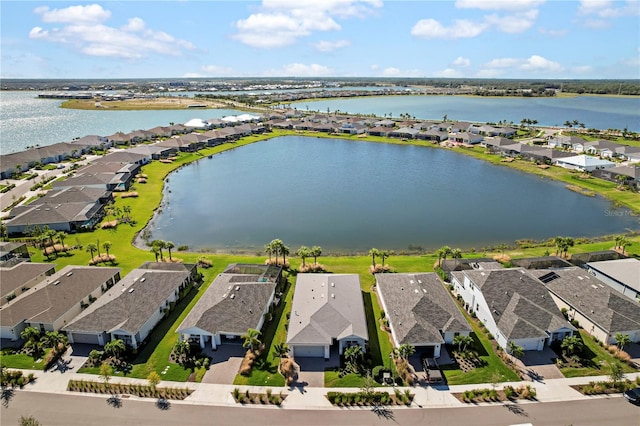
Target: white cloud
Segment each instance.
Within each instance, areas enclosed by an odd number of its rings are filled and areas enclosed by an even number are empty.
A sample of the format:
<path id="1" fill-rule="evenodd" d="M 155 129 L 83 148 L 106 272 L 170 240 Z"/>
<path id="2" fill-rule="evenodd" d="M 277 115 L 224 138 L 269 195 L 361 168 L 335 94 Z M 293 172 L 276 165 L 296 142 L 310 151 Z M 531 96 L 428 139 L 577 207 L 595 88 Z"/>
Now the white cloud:
<path id="1" fill-rule="evenodd" d="M 640 15 L 640 3 L 636 0 L 629 0 L 625 2 L 605 0 L 581 0 L 578 12 L 581 15 L 594 15 L 603 19 L 609 19 L 627 16 L 635 16 Z"/>
<path id="2" fill-rule="evenodd" d="M 493 15 L 484 16 L 485 23 L 495 27 L 499 30 L 506 33 L 521 33 L 531 28 L 538 15 L 538 10 L 531 10 L 529 11 L 512 15 L 505 16 Z"/>
<path id="3" fill-rule="evenodd" d="M 463 9 L 467 9 L 496 10 L 515 10 L 532 9 L 546 2 L 543 0 L 458 0 L 455 4 L 456 8 Z"/>
<path id="4" fill-rule="evenodd" d="M 547 29 L 541 26 L 538 30 L 539 33 L 545 35 L 552 37 L 560 37 L 566 35 L 569 31 L 566 29 L 557 30 L 553 29 Z"/>
<path id="5" fill-rule="evenodd" d="M 111 13 L 96 5 L 84 7 L 72 7 L 51 11 L 46 7 L 36 9 L 36 13 L 41 14 L 44 22 L 62 22 L 64 26 L 47 29 L 37 26 L 30 31 L 29 38 L 70 46 L 87 55 L 106 57 L 117 57 L 129 59 L 137 59 L 147 57 L 151 54 L 159 54 L 173 56 L 180 56 L 183 50 L 194 50 L 193 44 L 187 41 L 178 39 L 162 31 L 158 31 L 147 28 L 145 23 L 142 19 L 135 17 L 128 20 L 127 24 L 117 28 L 98 23 L 98 21 L 109 18 Z"/>
<path id="6" fill-rule="evenodd" d="M 484 16 L 477 22 L 465 19 L 457 19 L 451 26 L 445 26 L 437 20 L 432 18 L 419 20 L 410 31 L 413 36 L 429 39 L 454 39 L 475 37 L 489 30 L 495 30 L 507 33 L 519 33 L 529 30 L 535 22 L 538 16 L 538 10 L 534 7 L 542 3 L 538 1 L 476 1 L 466 0 L 457 2 L 456 6 L 460 8 L 476 8 L 488 10 L 506 10 L 510 13 L 505 15 L 495 13 Z"/>
<path id="7" fill-rule="evenodd" d="M 67 23 L 71 24 L 86 23 L 100 23 L 109 19 L 111 15 L 111 12 L 103 9 L 101 5 L 93 4 L 94 5 L 82 6 L 72 6 L 61 9 L 55 9 L 51 10 L 46 6 L 39 7 L 33 10 L 35 13 L 41 15 L 42 22 L 53 23 Z"/>
<path id="8" fill-rule="evenodd" d="M 238 31 L 232 37 L 240 42 L 256 48 L 270 48 L 281 47 L 293 44 L 300 38 L 308 36 L 317 31 L 339 31 L 341 27 L 334 18 L 345 19 L 355 17 L 364 17 L 370 14 L 374 8 L 381 7 L 382 2 L 377 0 L 262 0 L 262 11 L 255 13 L 244 19 L 238 20 L 234 24 Z"/>
<path id="9" fill-rule="evenodd" d="M 470 66 L 471 62 L 468 58 L 465 58 L 461 56 L 458 56 L 451 64 L 452 66 L 459 67 L 466 67 Z"/>
<path id="10" fill-rule="evenodd" d="M 564 72 L 564 67 L 557 62 L 555 62 L 538 55 L 533 55 L 528 58 L 500 58 L 494 59 L 485 64 L 481 70 L 482 76 L 493 73 L 500 70 L 505 71 L 515 70 L 526 71 L 532 73 L 546 73 L 550 74 Z"/>
<path id="11" fill-rule="evenodd" d="M 309 64 L 294 63 L 285 65 L 278 69 L 270 70 L 266 71 L 265 76 L 278 77 L 317 77 L 332 76 L 334 72 L 332 68 L 317 64 Z"/>
<path id="12" fill-rule="evenodd" d="M 477 36 L 487 28 L 486 25 L 479 25 L 467 20 L 455 20 L 453 25 L 448 27 L 444 26 L 439 22 L 433 19 L 422 19 L 417 22 L 411 30 L 411 34 L 414 36 L 429 39 L 449 39 L 468 38 Z"/>
<path id="13" fill-rule="evenodd" d="M 327 41 L 323 40 L 316 43 L 312 44 L 317 51 L 324 52 L 330 52 L 342 48 L 350 46 L 351 42 L 347 40 Z"/>

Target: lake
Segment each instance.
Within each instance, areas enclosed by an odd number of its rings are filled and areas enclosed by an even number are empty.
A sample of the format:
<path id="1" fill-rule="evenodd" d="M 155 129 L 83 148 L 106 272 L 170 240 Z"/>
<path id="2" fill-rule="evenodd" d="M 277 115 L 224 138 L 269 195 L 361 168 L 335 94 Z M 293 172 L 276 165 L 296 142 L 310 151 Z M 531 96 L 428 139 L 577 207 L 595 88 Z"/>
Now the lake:
<path id="1" fill-rule="evenodd" d="M 636 132 L 640 131 L 640 97 L 625 97 L 585 96 L 549 98 L 445 96 L 412 95 L 406 96 L 364 97 L 290 103 L 303 112 L 308 109 L 327 113 L 327 109 L 347 113 L 375 114 L 380 117 L 390 114 L 397 118 L 403 113 L 419 119 L 432 120 L 442 120 L 446 114 L 448 120 L 484 122 L 512 122 L 517 125 L 525 118 L 538 120 L 538 125 L 547 126 L 561 126 L 567 121 L 577 120 L 585 124 L 586 128 L 607 129 L 612 128 L 621 130 L 625 128 Z"/>
<path id="2" fill-rule="evenodd" d="M 291 136 L 276 138 L 231 150 L 183 167 L 169 176 L 160 213 L 151 223 L 152 238 L 172 241 L 177 245 L 186 244 L 191 250 L 232 251 L 262 251 L 262 247 L 275 238 L 281 238 L 294 252 L 301 245 L 320 245 L 325 253 L 351 253 L 366 252 L 371 248 L 405 250 L 410 244 L 432 249 L 445 245 L 469 249 L 504 243 L 512 244 L 516 239 L 545 239 L 559 235 L 590 236 L 619 233 L 628 228 L 638 229 L 638 219 L 625 210 L 616 209 L 606 199 L 580 195 L 565 188 L 564 184 L 495 165 L 444 149 L 320 138 Z"/>

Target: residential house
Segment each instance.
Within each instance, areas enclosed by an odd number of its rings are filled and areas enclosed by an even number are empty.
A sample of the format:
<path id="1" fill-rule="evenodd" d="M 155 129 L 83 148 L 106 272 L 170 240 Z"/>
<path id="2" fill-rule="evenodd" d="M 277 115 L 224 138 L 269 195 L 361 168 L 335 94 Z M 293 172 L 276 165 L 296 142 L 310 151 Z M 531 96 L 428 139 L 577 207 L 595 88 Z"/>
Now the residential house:
<path id="1" fill-rule="evenodd" d="M 591 172 L 597 169 L 606 169 L 614 167 L 616 164 L 607 160 L 603 160 L 598 158 L 582 154 L 582 155 L 573 156 L 556 159 L 555 164 L 561 167 L 573 170 L 579 170 L 585 172 Z"/>
<path id="2" fill-rule="evenodd" d="M 464 144 L 476 144 L 481 143 L 484 138 L 482 135 L 478 135 L 466 132 L 459 133 L 449 133 L 449 140 L 453 142 Z"/>
<path id="3" fill-rule="evenodd" d="M 556 256 L 542 256 L 540 257 L 534 257 L 514 259 L 511 260 L 511 263 L 516 266 L 526 269 L 550 269 L 567 268 L 575 266 L 560 257 Z"/>
<path id="4" fill-rule="evenodd" d="M 120 280 L 120 268 L 114 268 L 71 266 L 67 266 L 20 294 L 14 299 L 0 307 L 0 338 L 15 340 L 20 339 L 20 334 L 26 327 L 31 326 L 43 332 L 60 330 L 100 297 L 105 290 L 112 286 Z"/>
<path id="5" fill-rule="evenodd" d="M 446 343 L 451 345 L 455 337 L 459 335 L 468 336 L 472 330 L 470 326 L 458 308 L 451 296 L 435 273 L 412 273 L 410 274 L 376 274 L 376 288 L 382 308 L 388 320 L 394 346 L 399 347 L 405 344 L 410 344 L 423 356 L 439 358 L 441 353 L 441 346 Z"/>
<path id="6" fill-rule="evenodd" d="M 0 267 L 0 306 L 10 302 L 15 297 L 29 290 L 36 284 L 44 280 L 47 276 L 51 276 L 55 271 L 55 265 L 41 263 L 21 262 L 8 267 L 4 266 Z"/>
<path id="7" fill-rule="evenodd" d="M 603 250 L 601 251 L 587 252 L 579 253 L 575 253 L 568 259 L 571 264 L 575 266 L 584 267 L 587 263 L 605 261 L 611 260 L 624 259 L 628 257 L 623 255 L 619 252 L 614 250 Z"/>
<path id="8" fill-rule="evenodd" d="M 620 184 L 628 185 L 637 189 L 640 189 L 640 166 L 634 165 L 622 165 L 606 169 L 598 169 L 593 172 L 593 176 L 606 180 Z"/>
<path id="9" fill-rule="evenodd" d="M 434 143 L 438 143 L 448 140 L 448 133 L 434 129 L 427 129 L 429 130 L 419 131 L 415 136 L 416 139 L 433 141 Z"/>
<path id="10" fill-rule="evenodd" d="M 4 222 L 7 228 L 7 234 L 10 236 L 27 234 L 34 226 L 42 227 L 46 225 L 52 230 L 68 232 L 74 232 L 82 230 L 92 229 L 101 221 L 104 216 L 104 206 L 99 202 L 72 202 L 63 204 L 55 202 L 42 202 L 34 201 L 33 203 L 23 206 L 19 206 L 12 209 L 9 215 L 9 219 Z"/>
<path id="11" fill-rule="evenodd" d="M 30 262 L 30 255 L 26 243 L 10 242 L 0 241 L 0 267 L 10 267 L 18 263 L 23 262 Z"/>
<path id="12" fill-rule="evenodd" d="M 583 269 L 576 267 L 557 270 L 537 270 L 532 272 L 547 288 L 559 308 L 565 310 L 569 319 L 577 321 L 584 330 L 602 342 L 609 344 L 616 344 L 615 336 L 619 333 L 629 336 L 632 342 L 640 342 L 640 305 L 635 301 L 629 299 L 605 284 Z"/>
<path id="13" fill-rule="evenodd" d="M 420 131 L 411 127 L 399 127 L 401 128 L 394 129 L 390 132 L 388 133 L 388 137 L 408 139 L 414 139 L 416 136 Z"/>
<path id="14" fill-rule="evenodd" d="M 298 274 L 295 287 L 286 342 L 289 346 L 293 357 L 319 357 L 330 358 L 332 348 L 342 355 L 345 349 L 354 345 L 360 345 L 366 353 L 366 344 L 368 340 L 368 333 L 359 278 L 358 274 Z"/>
<path id="15" fill-rule="evenodd" d="M 98 202 L 104 205 L 113 202 L 113 196 L 112 192 L 100 188 L 86 187 L 68 187 L 60 189 L 50 189 L 45 195 L 32 203 L 41 203 L 60 204 L 80 202 Z"/>
<path id="16" fill-rule="evenodd" d="M 447 280 L 451 281 L 451 272 L 467 270 L 480 270 L 503 269 L 503 265 L 491 258 L 460 258 L 458 259 L 446 259 L 441 262 L 440 267 L 444 272 Z"/>
<path id="17" fill-rule="evenodd" d="M 392 128 L 396 126 L 396 122 L 394 120 L 388 119 L 384 119 L 379 121 L 374 122 L 374 126 L 386 127 L 387 128 Z"/>
<path id="18" fill-rule="evenodd" d="M 630 146 L 622 145 L 615 149 L 616 155 L 617 157 L 630 162 L 640 162 L 640 147 L 634 146 Z"/>
<path id="19" fill-rule="evenodd" d="M 273 305 L 276 285 L 274 281 L 260 281 L 262 275 L 250 274 L 222 273 L 217 276 L 180 325 L 177 330 L 180 340 L 188 340 L 198 343 L 201 348 L 209 347 L 215 350 L 223 343 L 231 341 L 238 342 L 241 336 L 246 333 L 248 329 L 260 330 L 267 319 Z"/>
<path id="20" fill-rule="evenodd" d="M 63 328 L 72 344 L 79 343 L 103 345 L 114 339 L 121 339 L 129 347 L 136 349 L 145 341 L 153 329 L 172 308 L 179 299 L 181 290 L 185 289 L 190 283 L 190 273 L 185 270 L 176 270 L 143 269 L 139 268 L 130 272 L 116 285 L 110 288 L 92 304 L 70 322 Z"/>
<path id="21" fill-rule="evenodd" d="M 107 149 L 113 146 L 109 141 L 107 137 L 96 135 L 87 135 L 69 142 L 78 146 L 84 148 L 82 149 L 91 148 L 101 150 Z"/>
<path id="22" fill-rule="evenodd" d="M 455 292 L 463 298 L 467 310 L 477 316 L 502 348 L 507 349 L 510 341 L 526 350 L 542 350 L 553 341 L 562 340 L 577 330 L 565 319 L 544 285 L 522 268 L 510 268 L 497 270 L 452 272 L 452 282 Z"/>
<path id="23" fill-rule="evenodd" d="M 581 152 L 586 142 L 587 141 L 583 139 L 576 136 L 570 136 L 554 135 L 548 139 L 548 145 L 553 148 L 561 148 L 574 150 L 578 148 Z"/>
<path id="24" fill-rule="evenodd" d="M 584 267 L 594 276 L 617 291 L 634 300 L 640 299 L 640 260 L 633 258 L 589 262 Z"/>
<path id="25" fill-rule="evenodd" d="M 595 155 L 599 156 L 603 158 L 611 158 L 617 155 L 616 149 L 622 146 L 622 145 L 606 140 L 599 140 L 595 141 L 587 142 L 584 145 L 584 151 L 586 154 Z"/>
<path id="26" fill-rule="evenodd" d="M 127 150 L 118 150 L 101 157 L 92 162 L 93 164 L 116 163 L 126 163 L 135 164 L 141 166 L 150 162 L 152 159 L 150 155 L 131 152 Z"/>

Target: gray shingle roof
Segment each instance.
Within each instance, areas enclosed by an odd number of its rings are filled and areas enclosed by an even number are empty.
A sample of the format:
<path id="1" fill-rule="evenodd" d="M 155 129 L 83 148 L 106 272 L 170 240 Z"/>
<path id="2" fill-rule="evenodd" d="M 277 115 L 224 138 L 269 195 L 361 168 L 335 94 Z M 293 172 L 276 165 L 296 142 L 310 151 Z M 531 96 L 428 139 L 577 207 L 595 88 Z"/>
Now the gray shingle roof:
<path id="1" fill-rule="evenodd" d="M 0 300 L 0 305 L 6 302 L 5 296 L 13 291 L 17 295 L 22 292 L 16 290 L 21 288 L 26 284 L 41 276 L 44 278 L 45 273 L 51 274 L 50 272 L 54 271 L 56 265 L 40 263 L 22 262 L 7 268 L 4 267 L 0 268 L 0 296 L 3 300 Z"/>
<path id="2" fill-rule="evenodd" d="M 287 344 L 311 344 L 324 345 L 331 344 L 334 338 L 339 339 L 349 336 L 356 336 L 368 341 L 368 334 L 363 302 L 358 274 L 298 274 L 294 294 L 287 338 Z"/>
<path id="3" fill-rule="evenodd" d="M 107 332 L 120 329 L 135 335 L 140 329 L 189 276 L 187 271 L 162 271 L 135 269 L 99 298 L 72 321 L 62 329 L 68 332 L 83 332 L 96 333 Z"/>
<path id="4" fill-rule="evenodd" d="M 110 279 L 119 276 L 120 268 L 113 268 L 68 266 L 49 277 L 46 282 L 42 282 L 1 308 L 0 315 L 0 325 L 5 326 L 13 326 L 24 320 L 49 324 L 53 322 Z"/>
<path id="5" fill-rule="evenodd" d="M 588 318 L 610 334 L 633 330 L 640 330 L 640 305 L 629 298 L 617 292 L 610 287 L 604 284 L 583 269 L 576 267 L 552 271 L 544 270 L 531 271 L 533 275 L 539 279 L 551 273 L 558 277 L 547 282 L 546 286 L 551 292 Z"/>
<path id="6" fill-rule="evenodd" d="M 524 338 L 534 338 L 548 335 L 548 333 L 561 328 L 575 329 L 563 316 L 544 285 L 525 270 L 520 268 L 498 270 L 453 272 L 454 276 L 465 275 L 481 290 L 495 322 L 500 330 L 508 340 Z"/>
<path id="7" fill-rule="evenodd" d="M 632 258 L 628 259 L 621 259 L 604 261 L 592 262 L 588 263 L 587 266 L 604 274 L 611 278 L 632 288 L 640 292 L 640 260 Z"/>
<path id="8" fill-rule="evenodd" d="M 192 327 L 196 327 L 213 334 L 221 333 L 236 334 L 243 334 L 250 328 L 257 328 L 262 317 L 275 290 L 275 284 L 270 282 L 258 282 L 260 275 L 240 275 L 223 273 L 218 275 L 210 286 L 180 325 L 178 331 L 184 330 Z"/>
<path id="9" fill-rule="evenodd" d="M 409 343 L 413 345 L 420 345 L 444 343 L 441 332 L 470 332 L 471 328 L 449 294 L 440 281 L 435 273 L 421 273 L 419 274 L 377 274 L 376 279 L 378 291 L 383 297 L 388 310 L 387 315 L 390 325 L 400 344 Z"/>

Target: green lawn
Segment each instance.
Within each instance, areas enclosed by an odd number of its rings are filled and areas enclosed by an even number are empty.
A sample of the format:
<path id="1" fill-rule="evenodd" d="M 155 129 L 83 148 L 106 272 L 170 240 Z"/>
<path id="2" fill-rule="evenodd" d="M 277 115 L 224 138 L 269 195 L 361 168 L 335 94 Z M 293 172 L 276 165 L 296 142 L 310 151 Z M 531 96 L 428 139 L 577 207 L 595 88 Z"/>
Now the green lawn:
<path id="1" fill-rule="evenodd" d="M 349 387 L 360 388 L 364 385 L 364 380 L 363 376 L 358 374 L 350 373 L 346 375 L 341 378 L 339 376 L 339 371 L 329 370 L 325 371 L 324 380 L 325 381 L 324 386 L 327 387 Z"/>
<path id="2" fill-rule="evenodd" d="M 579 334 L 585 346 L 582 356 L 588 360 L 588 366 L 580 368 L 561 367 L 560 370 L 565 377 L 579 377 L 586 376 L 609 375 L 611 370 L 609 364 L 613 362 L 620 362 L 623 366 L 623 371 L 626 373 L 638 372 L 627 364 L 619 361 L 606 350 L 594 341 L 592 337 L 580 328 Z"/>
<path id="3" fill-rule="evenodd" d="M 6 367 L 18 369 L 39 370 L 44 370 L 44 359 L 51 349 L 45 349 L 45 353 L 40 359 L 36 360 L 29 355 L 12 353 L 14 351 L 10 349 L 2 349 L 0 352 L 0 365 Z"/>
<path id="4" fill-rule="evenodd" d="M 471 318 L 462 308 L 461 310 L 473 329 L 471 335 L 474 339 L 473 350 L 477 351 L 485 365 L 474 369 L 468 372 L 464 372 L 454 365 L 442 365 L 441 368 L 448 384 L 450 385 L 492 383 L 496 375 L 500 378 L 500 382 L 519 381 L 518 375 L 505 364 L 494 351 L 492 345 L 487 336 L 480 328 L 476 320 Z"/>

